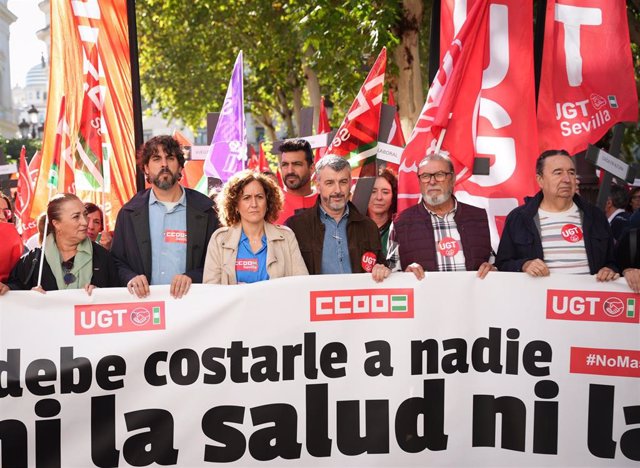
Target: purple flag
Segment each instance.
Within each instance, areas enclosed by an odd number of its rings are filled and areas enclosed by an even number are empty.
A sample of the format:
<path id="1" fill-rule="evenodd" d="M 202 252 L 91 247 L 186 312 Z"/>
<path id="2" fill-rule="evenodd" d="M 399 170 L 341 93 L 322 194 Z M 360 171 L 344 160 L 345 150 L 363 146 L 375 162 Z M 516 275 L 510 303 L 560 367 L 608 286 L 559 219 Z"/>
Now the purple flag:
<path id="1" fill-rule="evenodd" d="M 220 115 L 210 146 L 208 155 L 204 165 L 204 171 L 207 176 L 217 178 L 225 182 L 233 175 L 245 168 L 247 156 L 247 146 L 243 96 L 243 70 L 242 51 L 240 51 L 236 60 Z"/>

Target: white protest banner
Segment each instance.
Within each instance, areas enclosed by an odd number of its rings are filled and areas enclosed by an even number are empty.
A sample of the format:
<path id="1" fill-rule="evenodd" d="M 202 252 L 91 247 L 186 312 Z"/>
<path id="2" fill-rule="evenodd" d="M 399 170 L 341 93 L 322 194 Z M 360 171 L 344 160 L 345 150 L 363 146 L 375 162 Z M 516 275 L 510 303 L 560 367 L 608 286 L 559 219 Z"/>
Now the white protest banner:
<path id="1" fill-rule="evenodd" d="M 472 273 L 431 273 L 421 282 L 409 273 L 396 273 L 379 285 L 367 275 L 296 277 L 238 286 L 193 285 L 187 297 L 177 301 L 168 296 L 168 287 L 152 287 L 150 297 L 138 302 L 124 288 L 96 290 L 90 298 L 82 291 L 10 292 L 0 298 L 0 445 L 2 466 L 88 467 L 161 466 L 202 467 L 221 462 L 253 467 L 270 460 L 270 466 L 636 466 L 640 458 L 640 297 L 631 293 L 623 280 L 598 284 L 594 277 L 562 275 L 534 279 L 522 274 L 492 272 L 482 281 Z"/>

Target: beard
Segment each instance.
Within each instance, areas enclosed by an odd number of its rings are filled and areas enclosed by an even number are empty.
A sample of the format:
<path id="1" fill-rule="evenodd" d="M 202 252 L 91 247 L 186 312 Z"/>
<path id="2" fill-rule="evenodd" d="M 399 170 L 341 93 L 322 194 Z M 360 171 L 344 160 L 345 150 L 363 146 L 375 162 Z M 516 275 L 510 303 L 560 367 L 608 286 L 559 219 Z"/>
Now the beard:
<path id="1" fill-rule="evenodd" d="M 162 190 L 167 190 L 175 185 L 180 179 L 179 174 L 174 174 L 168 169 L 162 169 L 158 174 L 154 175 L 149 174 L 147 178 L 148 182 L 154 185 L 158 188 Z M 168 174 L 170 177 L 165 179 L 160 177 L 164 174 Z"/>
<path id="2" fill-rule="evenodd" d="M 451 190 L 446 190 L 441 193 L 437 195 L 432 196 L 427 194 L 423 194 L 423 200 L 429 205 L 433 206 L 437 206 L 442 204 L 446 202 L 451 198 L 452 192 Z"/>
<path id="3" fill-rule="evenodd" d="M 311 177 L 302 178 L 294 174 L 289 174 L 284 178 L 284 183 L 287 188 L 291 190 L 296 190 L 302 187 L 308 183 Z"/>
<path id="4" fill-rule="evenodd" d="M 347 203 L 347 197 L 341 194 L 337 197 L 335 194 L 328 197 L 321 197 L 324 204 L 334 211 L 340 211 L 344 209 Z"/>

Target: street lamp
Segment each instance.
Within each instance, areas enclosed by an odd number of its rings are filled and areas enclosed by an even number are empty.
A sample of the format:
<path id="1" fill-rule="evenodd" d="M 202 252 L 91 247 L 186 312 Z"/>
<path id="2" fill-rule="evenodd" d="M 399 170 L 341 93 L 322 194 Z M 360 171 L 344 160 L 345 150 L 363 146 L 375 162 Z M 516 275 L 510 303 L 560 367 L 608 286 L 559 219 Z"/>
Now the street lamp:
<path id="1" fill-rule="evenodd" d="M 29 130 L 31 126 L 29 123 L 28 124 L 24 118 L 23 118 L 21 122 L 18 125 L 18 126 L 22 139 L 27 139 L 29 136 Z"/>
<path id="2" fill-rule="evenodd" d="M 31 130 L 31 135 L 33 139 L 35 139 L 37 135 L 38 117 L 39 112 L 35 107 L 33 104 L 30 109 L 26 112 L 28 113 L 31 124 L 32 129 Z"/>

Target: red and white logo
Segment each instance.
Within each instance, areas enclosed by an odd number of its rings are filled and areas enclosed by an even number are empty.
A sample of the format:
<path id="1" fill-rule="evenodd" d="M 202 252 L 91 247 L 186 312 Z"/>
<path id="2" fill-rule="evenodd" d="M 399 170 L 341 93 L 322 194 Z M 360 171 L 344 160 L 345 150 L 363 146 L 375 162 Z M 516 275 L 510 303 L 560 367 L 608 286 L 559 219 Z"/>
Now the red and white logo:
<path id="1" fill-rule="evenodd" d="M 235 264 L 236 268 L 236 272 L 237 271 L 257 272 L 259 268 L 258 259 L 237 259 Z"/>
<path id="2" fill-rule="evenodd" d="M 596 110 L 598 110 L 607 104 L 607 100 L 598 94 L 592 93 L 590 96 L 590 100 L 593 106 Z"/>
<path id="3" fill-rule="evenodd" d="M 165 230 L 164 235 L 164 241 L 167 243 L 180 243 L 187 244 L 187 232 L 183 230 Z"/>
<path id="4" fill-rule="evenodd" d="M 365 319 L 394 318 L 414 318 L 414 304 L 413 289 L 403 288 L 394 288 L 392 289 L 368 289 L 348 290 L 310 291 L 310 317 L 312 321 L 352 320 Z"/>
<path id="5" fill-rule="evenodd" d="M 640 315 L 637 310 L 637 295 L 630 293 L 615 293 L 615 297 L 611 292 L 564 290 L 551 290 L 547 290 L 547 304 L 546 317 L 549 319 L 583 321 L 617 322 L 622 323 L 640 323 Z"/>
<path id="6" fill-rule="evenodd" d="M 574 224 L 565 224 L 561 230 L 561 234 L 564 240 L 568 242 L 575 243 L 580 242 L 583 238 L 583 233 L 581 227 Z"/>
<path id="7" fill-rule="evenodd" d="M 138 331 L 165 330 L 165 305 L 163 301 L 149 302 L 75 305 L 75 335 L 81 335 L 114 333 Z"/>
<path id="8" fill-rule="evenodd" d="M 376 263 L 377 259 L 375 254 L 373 252 L 367 251 L 362 255 L 361 260 L 361 265 L 365 272 L 371 272 Z"/>
<path id="9" fill-rule="evenodd" d="M 451 237 L 446 237 L 438 242 L 438 250 L 440 254 L 446 257 L 452 257 L 456 255 L 460 250 L 460 243 L 455 239 Z"/>

